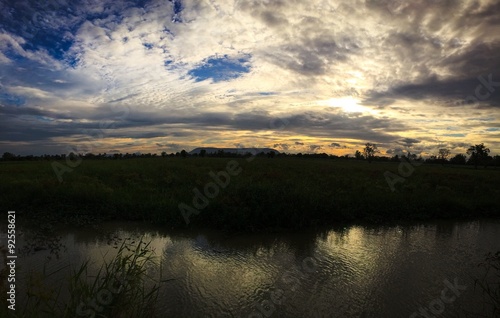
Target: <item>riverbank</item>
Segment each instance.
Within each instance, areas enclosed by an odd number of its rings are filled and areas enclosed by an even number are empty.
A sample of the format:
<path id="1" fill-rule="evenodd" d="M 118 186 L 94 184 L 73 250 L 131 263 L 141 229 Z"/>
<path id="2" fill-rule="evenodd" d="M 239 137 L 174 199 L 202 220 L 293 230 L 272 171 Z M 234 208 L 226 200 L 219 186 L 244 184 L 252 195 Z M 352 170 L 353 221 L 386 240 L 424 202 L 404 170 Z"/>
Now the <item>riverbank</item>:
<path id="1" fill-rule="evenodd" d="M 486 170 L 460 166 L 422 165 L 406 163 L 386 163 L 349 160 L 280 158 L 239 158 L 144 158 L 124 160 L 85 160 L 71 171 L 65 172 L 60 183 L 50 161 L 0 163 L 0 205 L 6 210 L 15 210 L 25 220 L 33 219 L 39 222 L 45 219 L 85 225 L 100 220 L 142 220 L 174 228 L 203 227 L 235 231 L 251 231 L 307 228 L 343 222 L 358 222 L 378 224 L 408 220 L 420 220 L 446 218 L 498 217 L 500 209 L 500 170 L 491 168 Z"/>

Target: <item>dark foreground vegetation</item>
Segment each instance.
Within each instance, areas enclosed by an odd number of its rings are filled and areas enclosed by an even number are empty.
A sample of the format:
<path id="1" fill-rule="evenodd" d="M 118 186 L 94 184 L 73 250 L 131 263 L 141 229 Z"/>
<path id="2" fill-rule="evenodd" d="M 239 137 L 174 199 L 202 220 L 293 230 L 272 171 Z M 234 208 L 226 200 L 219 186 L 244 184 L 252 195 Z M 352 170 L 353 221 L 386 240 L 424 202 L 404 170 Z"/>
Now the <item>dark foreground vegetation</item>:
<path id="1" fill-rule="evenodd" d="M 358 222 L 385 223 L 404 220 L 419 220 L 437 218 L 456 218 L 494 216 L 500 215 L 500 170 L 496 167 L 475 169 L 471 166 L 431 164 L 411 165 L 407 162 L 383 162 L 317 158 L 263 157 L 239 158 L 187 157 L 153 157 L 143 158 L 97 160 L 83 159 L 76 167 L 64 172 L 60 183 L 53 168 L 53 161 L 0 161 L 0 204 L 3 210 L 16 210 L 19 220 L 47 221 L 54 220 L 77 224 L 83 224 L 98 219 L 144 220 L 178 228 L 189 226 L 213 227 L 232 231 L 261 230 L 323 226 L 340 222 Z M 66 165 L 67 161 L 61 160 L 60 165 Z"/>

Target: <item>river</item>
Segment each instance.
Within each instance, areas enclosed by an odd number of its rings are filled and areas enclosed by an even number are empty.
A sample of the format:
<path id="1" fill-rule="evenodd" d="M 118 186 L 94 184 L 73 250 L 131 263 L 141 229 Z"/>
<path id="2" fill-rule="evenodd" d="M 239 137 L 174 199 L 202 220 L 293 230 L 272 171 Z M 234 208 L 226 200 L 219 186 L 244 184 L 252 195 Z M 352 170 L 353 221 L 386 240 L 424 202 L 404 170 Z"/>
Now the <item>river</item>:
<path id="1" fill-rule="evenodd" d="M 106 259 L 110 259 L 117 244 L 125 240 L 132 244 L 142 238 L 150 242 L 158 259 L 157 266 L 151 269 L 155 277 L 161 281 L 156 309 L 159 317 L 427 317 L 465 317 L 468 312 L 472 318 L 480 313 L 488 314 L 482 294 L 474 284 L 474 279 L 482 276 L 483 268 L 477 265 L 483 261 L 486 253 L 500 251 L 500 220 L 487 219 L 472 221 L 436 221 L 393 226 L 340 226 L 324 230 L 261 234 L 227 234 L 215 231 L 188 230 L 176 231 L 141 223 L 105 223 L 83 229 L 67 227 L 55 229 L 50 239 L 42 239 L 29 230 L 20 228 L 17 240 L 19 248 L 25 247 L 18 257 L 18 281 L 22 282 L 29 271 L 55 272 L 53 283 L 63 280 L 66 265 L 76 266 L 87 259 L 91 259 L 96 268 Z M 20 294 L 18 303 L 24 298 Z"/>

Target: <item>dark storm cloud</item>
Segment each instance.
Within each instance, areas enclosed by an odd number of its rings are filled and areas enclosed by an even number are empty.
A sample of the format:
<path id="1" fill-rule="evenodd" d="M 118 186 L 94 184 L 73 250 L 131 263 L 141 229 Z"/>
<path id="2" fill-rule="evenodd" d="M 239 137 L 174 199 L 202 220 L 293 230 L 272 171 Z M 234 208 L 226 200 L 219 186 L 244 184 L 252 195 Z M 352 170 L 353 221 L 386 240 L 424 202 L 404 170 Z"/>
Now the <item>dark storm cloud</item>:
<path id="1" fill-rule="evenodd" d="M 4 118 L 4 116 L 13 116 L 11 115 L 20 116 L 26 115 L 29 116 L 45 116 L 50 113 L 49 112 L 34 108 L 28 107 L 12 107 L 0 106 L 0 114 L 3 116 L 0 118 Z M 58 114 L 53 114 L 54 116 Z"/>
<path id="2" fill-rule="evenodd" d="M 452 149 L 463 148 L 467 148 L 471 146 L 471 144 L 462 142 L 453 142 L 449 144 Z"/>
<path id="3" fill-rule="evenodd" d="M 93 77 L 87 77 L 81 74 L 75 72 L 71 72 L 59 65 L 48 65 L 40 61 L 23 58 L 14 63 L 8 64 L 3 64 L 0 68 L 0 94 L 3 86 L 5 91 L 13 87 L 25 87 L 30 88 L 34 87 L 40 90 L 48 93 L 54 98 L 66 98 L 77 95 L 84 96 L 88 96 L 98 93 L 105 84 L 103 80 Z M 40 105 L 44 103 L 34 96 L 28 95 L 24 97 L 31 100 L 36 105 Z"/>
<path id="4" fill-rule="evenodd" d="M 383 141 L 394 140 L 394 138 L 386 132 L 395 132 L 404 130 L 404 126 L 400 123 L 394 120 L 384 119 L 380 119 L 370 116 L 349 117 L 344 115 L 325 112 L 307 112 L 288 116 L 280 119 L 288 123 L 282 130 L 297 133 L 306 133 L 315 136 L 335 136 L 340 135 L 343 137 L 348 136 L 352 136 L 368 138 L 372 134 Z M 214 127 L 219 129 L 244 130 L 251 130 L 255 131 L 276 129 L 277 121 L 276 117 L 264 111 L 249 112 L 237 114 L 219 113 L 205 113 L 193 116 L 177 115 L 173 114 L 157 114 L 153 117 L 152 114 L 132 112 L 125 120 L 123 124 L 124 127 L 137 127 L 154 125 L 173 124 L 189 125 L 198 129 L 210 127 Z M 373 130 L 375 129 L 384 131 L 384 133 Z"/>
<path id="5" fill-rule="evenodd" d="M 103 107 L 96 109 L 87 116 L 74 116 L 80 120 L 64 121 L 73 118 L 67 114 L 58 113 L 32 108 L 16 107 L 0 107 L 0 112 L 5 115 L 0 118 L 0 123 L 5 130 L 19 132 L 14 134 L 2 134 L 0 139 L 4 141 L 26 141 L 33 137 L 38 140 L 59 137 L 66 137 L 78 135 L 101 134 L 107 137 L 126 138 L 152 138 L 168 136 L 167 127 L 180 127 L 201 131 L 205 129 L 265 131 L 276 129 L 276 118 L 265 111 L 259 111 L 236 114 L 220 113 L 205 113 L 194 115 L 157 113 L 132 111 L 121 118 L 116 118 L 117 114 L 112 112 L 109 107 Z M 392 131 L 397 132 L 405 128 L 395 120 L 381 119 L 369 116 L 349 117 L 339 114 L 324 112 L 306 112 L 300 114 L 296 114 L 280 119 L 288 123 L 283 130 L 287 132 L 306 134 L 319 137 L 326 137 L 370 139 L 379 142 L 393 141 L 397 138 L 388 133 Z M 187 132 L 174 132 L 179 136 L 187 136 Z M 11 116 L 16 115 L 16 120 L 6 119 L 7 115 Z M 30 120 L 21 120 L 22 115 L 27 115 Z M 37 125 L 33 125 L 33 121 L 37 121 Z M 84 117 L 89 118 L 83 121 Z"/>
<path id="6" fill-rule="evenodd" d="M 393 155 L 400 155 L 404 153 L 404 150 L 403 149 L 398 147 L 399 148 L 394 148 L 388 149 L 386 150 L 386 154 Z"/>
<path id="7" fill-rule="evenodd" d="M 344 149 L 348 148 L 344 145 L 343 147 L 341 144 L 333 142 L 334 143 L 332 143 L 328 146 L 331 148 L 340 149 Z"/>
<path id="8" fill-rule="evenodd" d="M 407 147 L 410 147 L 421 142 L 420 140 L 411 138 L 405 138 L 401 140 L 400 139 L 399 143 Z"/>
<path id="9" fill-rule="evenodd" d="M 260 17 L 268 26 L 273 27 L 278 27 L 280 26 L 288 23 L 286 17 L 278 12 L 266 11 L 264 11 L 260 16 Z"/>
<path id="10" fill-rule="evenodd" d="M 371 105 L 387 106 L 400 99 L 419 100 L 423 101 L 428 100 L 433 103 L 438 102 L 443 106 L 450 106 L 448 107 L 468 105 L 484 107 L 500 107 L 500 72 L 480 75 L 476 78 L 439 80 L 435 78 L 430 78 L 425 82 L 417 84 L 407 84 L 394 87 L 385 92 L 373 92 L 362 102 Z"/>
<path id="11" fill-rule="evenodd" d="M 444 58 L 441 65 L 449 67 L 450 71 L 452 71 L 455 76 L 465 79 L 480 76 L 478 75 L 496 74 L 499 78 L 500 60 L 498 57 L 500 53 L 500 41 L 489 42 L 488 43 L 476 41 L 466 48 L 462 49 L 460 53 Z"/>
<path id="12" fill-rule="evenodd" d="M 13 142 L 22 142 L 35 141 L 37 142 L 45 140 L 49 140 L 56 137 L 64 137 L 76 134 L 75 127 L 68 127 L 68 125 L 61 125 L 55 126 L 48 123 L 37 123 L 34 125 L 32 121 L 25 121 L 21 119 L 7 121 L 2 118 L 0 120 L 1 130 L 0 141 Z"/>
<path id="13" fill-rule="evenodd" d="M 329 69 L 331 65 L 337 62 L 347 60 L 350 54 L 354 54 L 359 49 L 357 44 L 348 38 L 340 39 L 341 43 L 327 31 L 323 33 L 316 32 L 313 35 L 307 34 L 300 38 L 293 44 L 289 44 L 271 49 L 266 55 L 268 60 L 277 65 L 283 68 L 291 70 L 305 76 L 313 76 L 325 74 Z M 275 54 L 272 52 L 278 52 Z"/>
<path id="14" fill-rule="evenodd" d="M 388 34 L 383 41 L 383 46 L 392 48 L 392 55 L 397 56 L 399 61 L 408 61 L 407 65 L 417 77 L 406 79 L 402 78 L 395 83 L 390 83 L 390 88 L 382 92 L 374 91 L 366 95 L 365 103 L 382 107 L 389 105 L 400 99 L 419 100 L 426 100 L 446 106 L 461 106 L 467 103 L 482 107 L 500 107 L 500 86 L 494 86 L 495 91 L 489 90 L 490 95 L 484 98 L 470 99 L 469 96 L 476 97 L 476 89 L 482 83 L 479 77 L 487 78 L 490 74 L 495 82 L 500 82 L 500 41 L 492 37 L 498 34 L 500 23 L 500 3 L 492 1 L 480 7 L 477 2 L 424 0 L 407 2 L 394 0 L 380 1 L 373 0 L 367 3 L 368 8 L 389 16 L 393 19 L 405 21 L 406 25 L 413 24 L 414 28 L 404 28 Z M 466 41 L 461 38 L 465 31 L 473 28 L 476 38 Z M 444 37 L 442 32 L 437 32 L 446 28 L 454 30 L 455 37 Z M 435 70 L 446 70 L 446 75 L 439 75 Z M 486 96 L 487 92 L 484 87 L 480 93 Z"/>

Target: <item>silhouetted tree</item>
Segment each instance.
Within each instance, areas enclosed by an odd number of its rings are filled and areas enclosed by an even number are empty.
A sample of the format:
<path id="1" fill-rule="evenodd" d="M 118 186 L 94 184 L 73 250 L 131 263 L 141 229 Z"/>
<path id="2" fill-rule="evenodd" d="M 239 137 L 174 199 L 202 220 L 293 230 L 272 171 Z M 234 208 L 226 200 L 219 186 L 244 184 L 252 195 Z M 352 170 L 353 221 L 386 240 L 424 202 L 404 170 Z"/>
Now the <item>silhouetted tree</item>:
<path id="1" fill-rule="evenodd" d="M 438 159 L 442 161 L 443 162 L 447 161 L 447 157 L 448 158 L 450 154 L 450 150 L 445 148 L 441 149 L 439 149 L 438 155 Z"/>
<path id="2" fill-rule="evenodd" d="M 184 150 L 182 150 L 180 154 L 182 156 L 180 157 L 186 158 L 187 156 L 187 152 Z"/>
<path id="3" fill-rule="evenodd" d="M 74 153 L 75 152 L 70 152 L 69 156 L 69 160 L 73 161 L 78 159 L 79 155 Z"/>
<path id="4" fill-rule="evenodd" d="M 10 160 L 14 160 L 16 157 L 15 155 L 9 152 L 5 152 L 2 157 L 2 159 L 6 161 Z"/>
<path id="5" fill-rule="evenodd" d="M 493 164 L 496 166 L 500 166 L 500 155 L 495 155 L 493 158 Z"/>
<path id="6" fill-rule="evenodd" d="M 205 149 L 201 149 L 203 150 L 200 150 L 199 156 L 201 157 L 205 157 L 207 152 Z"/>
<path id="7" fill-rule="evenodd" d="M 367 143 L 366 142 L 365 147 L 363 150 L 363 153 L 365 157 L 368 161 L 370 164 L 373 159 L 375 155 L 378 151 L 377 147 L 375 144 Z"/>
<path id="8" fill-rule="evenodd" d="M 463 154 L 458 154 L 454 156 L 454 157 L 449 160 L 451 164 L 464 165 L 466 164 L 466 156 Z"/>
<path id="9" fill-rule="evenodd" d="M 355 153 L 355 157 L 358 161 L 359 160 L 363 159 L 363 154 L 358 150 L 357 149 Z"/>
<path id="10" fill-rule="evenodd" d="M 438 159 L 437 160 L 437 156 L 433 155 L 432 155 L 424 161 L 427 163 L 436 163 Z"/>
<path id="11" fill-rule="evenodd" d="M 476 169 L 479 164 L 484 163 L 486 164 L 488 155 L 489 155 L 490 151 L 490 149 L 485 147 L 483 143 L 479 144 L 472 146 L 471 145 L 467 151 L 467 154 L 470 155 L 469 161 L 473 163 Z"/>

